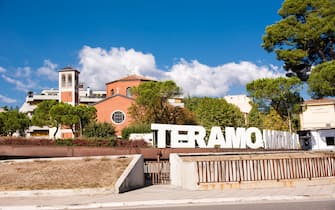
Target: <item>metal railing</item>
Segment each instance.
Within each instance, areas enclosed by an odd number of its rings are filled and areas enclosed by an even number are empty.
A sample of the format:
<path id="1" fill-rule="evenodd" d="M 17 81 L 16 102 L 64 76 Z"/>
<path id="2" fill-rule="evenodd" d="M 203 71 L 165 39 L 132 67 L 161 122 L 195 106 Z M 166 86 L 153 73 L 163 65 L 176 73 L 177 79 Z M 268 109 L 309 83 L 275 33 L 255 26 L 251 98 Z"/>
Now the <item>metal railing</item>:
<path id="1" fill-rule="evenodd" d="M 144 171 L 146 184 L 169 184 L 170 182 L 170 165 L 169 161 L 145 161 L 144 164 Z"/>
<path id="2" fill-rule="evenodd" d="M 252 181 L 275 180 L 304 179 L 308 179 L 324 177 L 335 177 L 335 158 L 334 154 L 329 154 L 327 155 L 309 155 L 300 157 L 296 156 L 290 156 L 286 157 L 282 156 L 273 156 L 269 155 L 258 158 L 257 157 L 248 158 L 243 156 L 237 157 L 235 156 L 230 159 L 226 156 L 224 160 L 200 160 L 196 161 L 198 177 L 198 184 L 203 183 L 237 182 Z"/>

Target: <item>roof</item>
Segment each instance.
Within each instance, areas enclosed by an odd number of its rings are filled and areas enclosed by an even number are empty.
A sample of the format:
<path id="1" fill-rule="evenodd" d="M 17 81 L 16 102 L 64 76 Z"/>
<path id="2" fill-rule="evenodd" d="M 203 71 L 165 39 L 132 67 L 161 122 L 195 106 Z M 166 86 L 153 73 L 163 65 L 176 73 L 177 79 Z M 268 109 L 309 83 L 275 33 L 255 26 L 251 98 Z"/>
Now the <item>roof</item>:
<path id="1" fill-rule="evenodd" d="M 69 66 L 65 67 L 63 69 L 59 70 L 59 72 L 63 72 L 74 71 L 78 73 L 81 73 L 79 71 Z"/>
<path id="2" fill-rule="evenodd" d="M 304 105 L 312 105 L 327 104 L 335 104 L 335 98 L 324 98 L 320 99 L 313 99 L 304 101 Z"/>
<path id="3" fill-rule="evenodd" d="M 103 99 L 91 105 L 93 106 L 97 104 L 102 103 L 108 100 L 112 99 L 116 97 L 120 97 L 130 100 L 134 101 L 136 100 L 130 97 L 125 96 L 121 94 L 117 94 L 112 96 L 111 96 Z"/>
<path id="4" fill-rule="evenodd" d="M 126 81 L 156 81 L 150 78 L 145 77 L 140 75 L 129 75 L 129 76 L 116 80 L 106 83 L 107 84 L 108 84 L 121 81 L 121 82 Z"/>

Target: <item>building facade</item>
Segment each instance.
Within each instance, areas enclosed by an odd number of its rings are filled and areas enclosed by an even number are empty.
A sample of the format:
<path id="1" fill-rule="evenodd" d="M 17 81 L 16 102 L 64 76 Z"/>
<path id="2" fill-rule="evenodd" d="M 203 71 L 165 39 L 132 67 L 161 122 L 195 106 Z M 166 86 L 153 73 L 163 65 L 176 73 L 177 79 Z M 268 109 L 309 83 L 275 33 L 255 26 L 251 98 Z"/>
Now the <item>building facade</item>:
<path id="1" fill-rule="evenodd" d="M 35 94 L 29 90 L 25 101 L 18 111 L 25 113 L 31 118 L 35 109 L 39 103 L 43 101 L 50 100 L 55 100 L 61 102 L 68 103 L 74 106 L 80 104 L 90 105 L 102 100 L 106 97 L 106 90 L 101 90 L 93 91 L 88 87 L 84 90 L 84 85 L 79 83 L 79 71 L 70 67 L 65 67 L 59 71 L 59 76 L 58 74 L 59 82 L 59 89 L 48 89 L 42 90 L 40 94 Z M 40 127 L 38 126 L 30 126 L 26 133 L 28 137 L 53 138 L 53 134 L 57 128 L 51 128 L 51 129 L 47 126 Z M 73 138 L 72 130 L 67 128 L 67 129 L 57 133 L 56 138 Z"/>
<path id="2" fill-rule="evenodd" d="M 320 150 L 335 150 L 335 99 L 325 98 L 324 99 L 312 100 L 307 100 L 303 103 L 302 108 L 302 112 L 300 116 L 301 127 L 300 136 L 307 149 Z"/>
<path id="3" fill-rule="evenodd" d="M 131 88 L 139 85 L 144 82 L 153 81 L 151 79 L 136 75 L 131 75 L 108 83 L 106 83 L 106 90 L 107 96 L 105 99 L 98 102 L 93 105 L 97 111 L 97 122 L 104 122 L 111 123 L 115 128 L 117 137 L 120 137 L 122 129 L 126 127 L 130 124 L 132 120 L 129 114 L 128 108 L 135 102 L 135 97 L 131 93 Z"/>
<path id="4" fill-rule="evenodd" d="M 252 108 L 251 103 L 251 98 L 246 95 L 227 95 L 229 96 L 224 96 L 224 99 L 229 103 L 234 105 L 238 107 L 243 114 L 245 121 L 246 125 L 248 122 L 248 116 Z"/>

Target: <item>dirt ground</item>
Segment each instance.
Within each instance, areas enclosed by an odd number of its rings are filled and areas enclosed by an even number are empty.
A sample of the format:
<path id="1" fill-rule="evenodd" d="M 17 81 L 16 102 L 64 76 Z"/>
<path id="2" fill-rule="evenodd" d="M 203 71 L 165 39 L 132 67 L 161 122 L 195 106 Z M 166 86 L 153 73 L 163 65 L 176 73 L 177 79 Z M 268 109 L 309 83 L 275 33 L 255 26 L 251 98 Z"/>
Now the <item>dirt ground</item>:
<path id="1" fill-rule="evenodd" d="M 55 189 L 86 188 L 97 188 L 99 187 L 112 188 L 117 180 L 130 162 L 131 158 L 110 159 L 107 157 L 103 157 L 99 159 L 85 158 L 81 160 L 59 160 L 55 161 L 47 160 L 37 160 L 32 162 L 10 163 L 0 163 L 0 191 L 19 190 Z"/>

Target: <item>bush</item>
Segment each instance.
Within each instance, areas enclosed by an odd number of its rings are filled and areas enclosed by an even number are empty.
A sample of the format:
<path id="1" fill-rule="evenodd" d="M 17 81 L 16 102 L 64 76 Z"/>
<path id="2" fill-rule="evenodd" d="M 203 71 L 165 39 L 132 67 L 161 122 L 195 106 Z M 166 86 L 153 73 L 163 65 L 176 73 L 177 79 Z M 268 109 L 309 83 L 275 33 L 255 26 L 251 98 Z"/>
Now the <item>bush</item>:
<path id="1" fill-rule="evenodd" d="M 141 148 L 148 147 L 148 145 L 144 140 L 130 141 L 125 140 L 121 139 L 116 139 L 115 137 L 109 138 L 87 138 L 85 139 L 81 138 L 71 139 L 58 139 L 54 140 L 46 139 L 30 139 L 26 138 L 8 137 L 0 137 L 0 145 L 35 145 L 37 146 L 42 145 L 49 146 L 47 145 L 69 146 L 85 146 L 108 147 L 116 147 L 137 148 Z"/>
<path id="2" fill-rule="evenodd" d="M 55 142 L 56 145 L 67 146 L 73 146 L 74 144 L 74 140 L 72 139 L 56 139 Z"/>
<path id="3" fill-rule="evenodd" d="M 114 146 L 119 147 L 136 148 L 136 147 L 143 148 L 148 147 L 148 143 L 143 140 L 130 141 L 122 140 L 119 139 L 115 141 L 116 145 Z"/>
<path id="4" fill-rule="evenodd" d="M 140 123 L 142 124 L 136 124 L 130 125 L 122 130 L 122 138 L 125 139 L 129 139 L 130 134 L 133 133 L 149 133 L 151 132 L 151 128 L 150 124 L 144 124 Z"/>
<path id="5" fill-rule="evenodd" d="M 98 123 L 94 122 L 85 127 L 84 132 L 83 130 L 83 135 L 89 138 L 114 138 L 115 136 L 115 129 L 111 124 L 107 123 Z"/>
<path id="6" fill-rule="evenodd" d="M 0 145 L 53 145 L 54 143 L 49 139 L 35 139 L 31 138 L 15 137 L 0 137 Z"/>
<path id="7" fill-rule="evenodd" d="M 89 146 L 106 147 L 112 147 L 116 145 L 116 141 L 115 138 L 89 138 L 87 139 L 75 139 L 74 141 L 74 145 L 77 146 Z"/>

